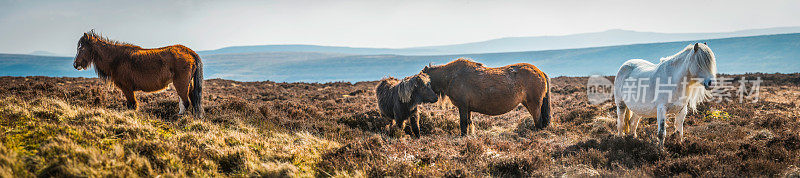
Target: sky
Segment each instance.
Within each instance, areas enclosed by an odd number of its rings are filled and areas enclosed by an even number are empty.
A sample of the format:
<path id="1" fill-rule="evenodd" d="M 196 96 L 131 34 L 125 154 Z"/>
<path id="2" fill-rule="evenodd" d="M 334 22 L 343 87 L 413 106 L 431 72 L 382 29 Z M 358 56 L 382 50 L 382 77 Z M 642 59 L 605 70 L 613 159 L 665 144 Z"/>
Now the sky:
<path id="1" fill-rule="evenodd" d="M 614 0 L 504 1 L 450 0 L 409 0 L 405 1 L 371 0 L 352 0 L 344 1 L 322 0 L 255 1 L 239 0 L 212 1 L 206 0 L 138 0 L 134 1 L 56 0 L 0 0 L 0 53 L 29 53 L 33 51 L 48 51 L 64 55 L 75 55 L 77 41 L 83 33 L 92 29 L 112 39 L 132 43 L 148 48 L 177 44 L 182 44 L 197 51 L 215 49 L 230 46 L 276 44 L 305 44 L 358 47 L 398 48 L 466 43 L 505 37 L 559 35 L 593 32 L 615 29 L 671 33 L 706 32 L 724 32 L 748 29 L 793 26 L 800 26 L 800 0 L 692 0 L 626 1 Z"/>

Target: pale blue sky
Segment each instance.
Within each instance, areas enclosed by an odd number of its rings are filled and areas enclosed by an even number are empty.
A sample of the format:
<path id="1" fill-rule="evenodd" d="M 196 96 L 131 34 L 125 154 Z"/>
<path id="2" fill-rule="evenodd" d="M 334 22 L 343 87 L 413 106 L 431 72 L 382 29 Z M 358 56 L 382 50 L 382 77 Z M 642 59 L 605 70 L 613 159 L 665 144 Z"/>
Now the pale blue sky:
<path id="1" fill-rule="evenodd" d="M 164 1 L 147 0 L 125 1 L 56 1 L 0 0 L 0 53 L 26 53 L 41 50 L 70 55 L 74 54 L 77 40 L 83 32 L 93 29 L 114 39 L 150 47 L 156 47 L 172 44 L 183 44 L 196 50 L 205 50 L 237 45 L 282 44 L 307 44 L 360 47 L 381 47 L 396 48 L 461 43 L 513 36 L 560 35 L 618 29 L 659 32 L 720 32 L 746 29 L 791 26 L 800 26 L 800 1 L 789 0 L 779 1 L 704 0 L 636 1 L 603 0 L 589 1 L 474 1 L 452 0 L 398 1 L 367 0 L 361 1 L 191 1 L 186 0 Z"/>

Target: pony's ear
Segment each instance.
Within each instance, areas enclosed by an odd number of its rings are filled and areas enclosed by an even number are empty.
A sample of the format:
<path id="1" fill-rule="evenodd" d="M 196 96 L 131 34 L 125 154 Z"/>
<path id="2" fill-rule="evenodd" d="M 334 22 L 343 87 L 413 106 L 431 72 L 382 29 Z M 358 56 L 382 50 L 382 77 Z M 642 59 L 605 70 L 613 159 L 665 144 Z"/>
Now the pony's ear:
<path id="1" fill-rule="evenodd" d="M 705 42 L 702 43 L 705 45 L 707 45 L 707 43 Z"/>
<path id="2" fill-rule="evenodd" d="M 693 47 L 694 52 L 697 52 L 699 49 L 699 43 L 695 43 L 694 48 Z"/>
<path id="3" fill-rule="evenodd" d="M 407 103 L 411 101 L 411 96 L 415 87 L 416 83 L 415 80 L 411 79 L 412 80 L 404 80 L 400 83 L 398 85 L 398 95 L 402 103 Z"/>

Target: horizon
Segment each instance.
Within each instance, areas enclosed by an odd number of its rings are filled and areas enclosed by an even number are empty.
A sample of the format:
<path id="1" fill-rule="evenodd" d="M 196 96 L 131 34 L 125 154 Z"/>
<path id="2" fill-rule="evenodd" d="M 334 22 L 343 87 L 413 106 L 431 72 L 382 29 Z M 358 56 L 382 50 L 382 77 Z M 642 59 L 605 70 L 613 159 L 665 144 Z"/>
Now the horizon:
<path id="1" fill-rule="evenodd" d="M 92 29 L 112 39 L 132 43 L 148 48 L 177 44 L 182 44 L 198 51 L 211 50 L 234 46 L 275 45 L 309 45 L 363 48 L 388 48 L 392 49 L 459 44 L 515 37 L 558 36 L 600 32 L 618 29 L 641 32 L 670 33 L 714 33 L 758 29 L 800 26 L 800 21 L 787 20 L 800 16 L 800 12 L 791 8 L 800 6 L 800 2 L 775 1 L 752 3 L 745 1 L 662 2 L 658 1 L 636 2 L 603 1 L 581 2 L 576 1 L 556 2 L 426 1 L 391 2 L 387 1 L 273 1 L 261 2 L 239 1 L 152 1 L 135 3 L 120 1 L 40 1 L 34 2 L 6 0 L 0 2 L 0 25 L 13 28 L 0 28 L 0 38 L 6 39 L 0 45 L 1 53 L 28 54 L 39 50 L 67 56 L 74 53 L 75 43 L 82 33 Z M 92 8 L 86 4 L 106 7 L 101 9 Z M 686 8 L 686 3 L 693 3 L 698 5 Z M 693 17 L 699 18 L 695 21 L 685 20 Z"/>
<path id="2" fill-rule="evenodd" d="M 457 58 L 469 58 L 488 67 L 498 67 L 516 63 L 529 63 L 535 65 L 553 77 L 563 76 L 576 77 L 598 74 L 609 76 L 625 61 L 632 59 L 643 59 L 657 64 L 659 58 L 669 56 L 691 43 L 706 42 L 711 45 L 719 61 L 720 74 L 773 73 L 791 74 L 800 71 L 800 66 L 796 62 L 800 53 L 792 50 L 794 46 L 800 45 L 800 33 L 782 34 L 736 37 L 716 39 L 650 43 L 567 49 L 495 53 L 440 55 L 348 55 L 313 52 L 288 52 L 222 53 L 218 55 L 209 55 L 204 57 L 206 71 L 204 73 L 207 78 L 218 78 L 237 81 L 264 81 L 321 83 L 342 81 L 347 82 L 372 81 L 377 80 L 384 76 L 407 76 L 419 72 L 419 67 L 432 63 L 443 64 Z M 95 78 L 93 70 L 79 71 L 72 69 L 72 57 L 41 57 L 25 55 L 12 56 L 1 55 L 0 75 L 17 76 L 86 77 Z M 748 61 L 763 61 L 753 65 Z M 362 71 L 355 73 L 347 71 Z"/>
<path id="3" fill-rule="evenodd" d="M 203 51 L 210 51 L 223 49 L 227 48 L 238 47 L 265 46 L 310 46 L 333 47 L 356 48 L 394 49 L 422 48 L 427 47 L 449 45 L 454 45 L 475 43 L 512 38 L 546 37 L 560 37 L 574 35 L 600 33 L 612 31 L 624 31 L 642 33 L 678 34 L 688 34 L 711 33 L 728 33 L 752 30 L 781 29 L 782 28 L 800 28 L 800 26 L 784 26 L 782 27 L 759 28 L 751 29 L 744 29 L 731 31 L 713 32 L 702 32 L 668 33 L 643 31 L 639 31 L 623 29 L 611 29 L 593 32 L 585 32 L 572 34 L 556 35 L 532 36 L 513 36 L 496 38 L 477 41 L 467 42 L 452 44 L 446 44 L 426 46 L 415 46 L 399 48 L 364 47 L 362 46 L 337 46 L 333 45 L 311 44 L 289 43 L 267 44 L 240 45 L 234 46 L 228 46 L 212 49 L 197 50 L 198 52 Z M 521 52 L 544 51 L 577 49 L 603 47 L 643 44 L 660 43 L 668 42 L 691 41 L 689 40 L 678 40 L 676 41 L 660 41 L 640 43 L 623 44 L 613 45 L 602 45 L 586 47 L 570 48 L 562 48 L 538 50 L 512 51 L 500 52 L 486 52 L 489 53 L 498 53 Z M 7 54 L 30 55 L 38 56 L 61 57 L 71 57 L 75 54 L 62 54 L 44 50 L 37 50 L 26 53 L 6 53 L 0 52 L 0 54 Z M 754 36 L 774 35 L 783 34 L 789 34 L 800 33 L 800 32 L 791 32 L 789 33 L 774 33 L 751 35 L 737 36 L 718 38 L 708 38 L 708 40 L 718 39 L 735 38 Z M 481 54 L 479 53 L 462 53 L 465 54 Z M 114 39 L 109 37 L 110 40 L 121 41 Z M 401 54 L 391 54 L 396 55 L 405 56 Z M 288 53 L 293 51 L 284 51 Z M 448 55 L 446 54 L 438 54 L 441 55 Z"/>

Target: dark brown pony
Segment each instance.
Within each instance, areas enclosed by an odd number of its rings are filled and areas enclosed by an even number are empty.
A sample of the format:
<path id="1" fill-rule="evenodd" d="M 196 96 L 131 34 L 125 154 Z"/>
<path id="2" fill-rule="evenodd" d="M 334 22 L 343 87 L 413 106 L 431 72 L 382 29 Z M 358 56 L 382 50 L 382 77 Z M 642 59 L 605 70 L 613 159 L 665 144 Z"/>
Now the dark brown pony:
<path id="1" fill-rule="evenodd" d="M 438 97 L 434 91 L 430 88 L 430 81 L 427 75 L 423 74 L 417 74 L 403 79 L 402 81 L 394 78 L 388 78 L 381 80 L 376 89 L 376 96 L 378 100 L 378 105 L 382 116 L 393 120 L 392 126 L 398 126 L 402 131 L 406 124 L 406 120 L 410 120 L 411 132 L 415 138 L 420 138 L 418 106 L 423 103 L 433 103 L 437 101 Z"/>
<path id="2" fill-rule="evenodd" d="M 176 45 L 152 49 L 145 49 L 135 45 L 113 41 L 96 34 L 91 31 L 83 34 L 78 43 L 78 52 L 73 65 L 78 70 L 87 69 L 90 65 L 94 65 L 94 69 L 100 78 L 106 80 L 112 80 L 117 87 L 121 89 L 127 100 L 127 107 L 131 109 L 137 109 L 137 101 L 134 94 L 135 91 L 154 92 L 166 89 L 171 82 L 180 98 L 179 114 L 183 114 L 184 108 L 188 108 L 190 102 L 193 107 L 193 112 L 197 117 L 202 117 L 203 111 L 201 102 L 203 77 L 202 62 L 194 51 L 182 45 Z"/>
<path id="3" fill-rule="evenodd" d="M 550 118 L 549 79 L 547 75 L 531 64 L 521 63 L 495 68 L 484 67 L 483 64 L 463 59 L 458 59 L 444 65 L 426 67 L 421 71 L 429 76 L 432 89 L 440 96 L 447 96 L 450 100 L 459 110 L 461 134 L 466 136 L 470 127 L 474 135 L 474 127 L 470 118 L 470 112 L 476 112 L 489 115 L 499 115 L 510 111 L 521 103 L 525 106 L 533 118 L 537 120 L 534 125 L 540 129 L 546 127 L 549 123 Z"/>

